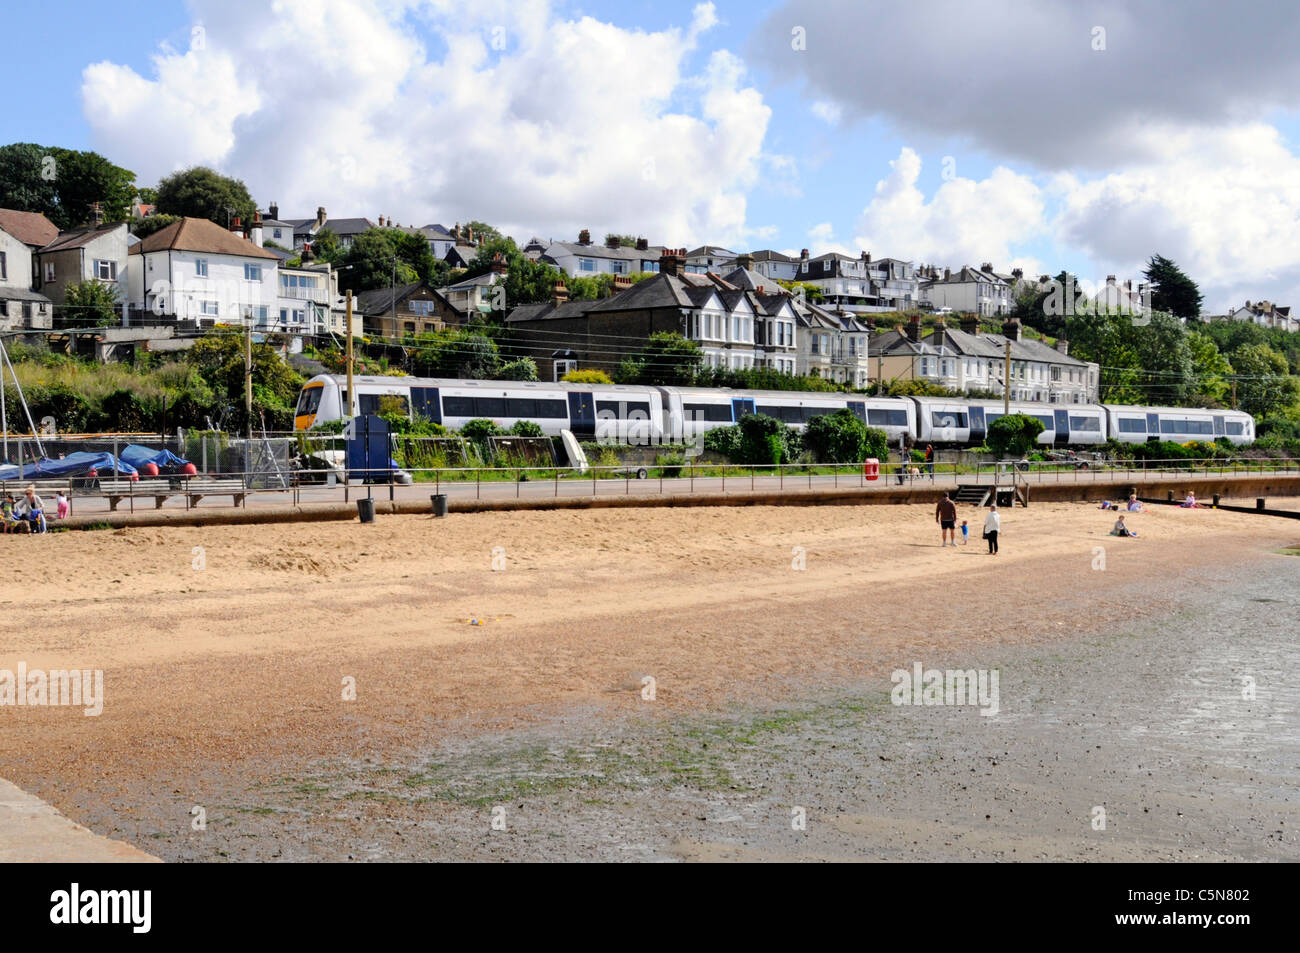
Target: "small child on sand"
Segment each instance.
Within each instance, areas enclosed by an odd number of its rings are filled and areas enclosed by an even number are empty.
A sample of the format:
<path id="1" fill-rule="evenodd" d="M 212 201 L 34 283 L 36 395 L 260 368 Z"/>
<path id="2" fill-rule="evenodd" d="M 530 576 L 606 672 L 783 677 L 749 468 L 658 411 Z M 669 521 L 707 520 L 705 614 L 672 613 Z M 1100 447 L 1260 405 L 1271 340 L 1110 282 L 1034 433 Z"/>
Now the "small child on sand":
<path id="1" fill-rule="evenodd" d="M 67 496 L 60 491 L 56 495 L 56 511 L 58 519 L 64 519 L 68 517 L 70 505 Z"/>
<path id="2" fill-rule="evenodd" d="M 963 520 L 961 524 L 961 531 L 963 539 L 963 545 L 967 545 L 969 540 L 969 529 L 967 521 Z"/>

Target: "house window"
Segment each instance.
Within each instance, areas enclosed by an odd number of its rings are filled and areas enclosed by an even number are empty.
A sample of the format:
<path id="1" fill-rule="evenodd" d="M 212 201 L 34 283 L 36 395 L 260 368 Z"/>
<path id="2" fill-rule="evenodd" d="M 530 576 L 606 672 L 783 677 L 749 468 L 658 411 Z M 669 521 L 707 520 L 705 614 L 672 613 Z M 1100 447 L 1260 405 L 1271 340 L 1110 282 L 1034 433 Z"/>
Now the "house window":
<path id="1" fill-rule="evenodd" d="M 288 309 L 281 308 L 279 313 L 280 317 L 280 324 L 287 324 L 288 320 Z"/>
<path id="2" fill-rule="evenodd" d="M 109 260 L 100 260 L 96 259 L 94 263 L 95 277 L 100 280 L 109 281 L 116 280 L 117 274 L 116 262 Z"/>
<path id="3" fill-rule="evenodd" d="M 273 237 L 276 239 L 280 239 L 282 236 L 282 229 L 278 228 L 273 228 Z"/>
<path id="4" fill-rule="evenodd" d="M 213 300 L 204 300 L 200 302 L 200 310 L 202 314 L 216 316 L 220 314 L 219 305 L 217 301 Z"/>
<path id="5" fill-rule="evenodd" d="M 579 258 L 579 270 L 585 272 L 593 272 L 596 270 L 595 261 L 588 258 Z"/>
<path id="6" fill-rule="evenodd" d="M 208 277 L 208 261 L 205 259 L 196 259 L 194 263 L 195 265 L 195 274 L 199 277 Z"/>
<path id="7" fill-rule="evenodd" d="M 819 343 L 820 335 L 814 334 L 810 336 L 810 353 L 814 355 L 819 355 Z"/>
<path id="8" fill-rule="evenodd" d="M 628 263 L 625 261 L 610 261 L 610 273 L 622 275 L 628 273 Z"/>
<path id="9" fill-rule="evenodd" d="M 416 328 L 416 322 L 405 322 L 403 326 L 405 331 L 409 333 L 414 333 Z"/>
<path id="10" fill-rule="evenodd" d="M 55 282 L 55 266 L 54 262 L 45 262 L 45 276 L 44 280 L 47 282 Z"/>
<path id="11" fill-rule="evenodd" d="M 262 268 L 260 264 L 244 263 L 244 270 L 245 280 L 258 281 L 262 281 Z"/>

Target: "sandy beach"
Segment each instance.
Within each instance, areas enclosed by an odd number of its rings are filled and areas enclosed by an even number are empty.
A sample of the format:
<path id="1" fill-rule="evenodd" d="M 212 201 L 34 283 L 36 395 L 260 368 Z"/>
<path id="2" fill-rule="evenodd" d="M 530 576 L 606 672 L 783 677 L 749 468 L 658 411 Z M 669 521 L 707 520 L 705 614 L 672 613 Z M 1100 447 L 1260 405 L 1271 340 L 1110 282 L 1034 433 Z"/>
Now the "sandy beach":
<path id="1" fill-rule="evenodd" d="M 963 506 L 971 544 L 941 549 L 932 507 L 813 506 L 504 513 L 339 523 L 72 532 L 0 541 L 9 570 L 0 581 L 0 669 L 103 669 L 104 711 L 95 718 L 69 707 L 0 708 L 0 775 L 98 833 L 126 840 L 166 860 L 373 859 L 563 859 L 1180 858 L 1295 859 L 1295 696 L 1293 635 L 1300 561 L 1278 551 L 1300 542 L 1300 523 L 1268 516 L 1159 507 L 1128 518 L 1140 539 L 1108 537 L 1113 516 L 1087 504 L 1041 504 L 1003 512 L 1002 554 L 990 558 L 979 539 L 982 511 Z M 1231 698 L 1240 667 L 1263 673 L 1254 715 L 1231 718 L 1260 763 L 1223 769 L 1221 789 L 1192 763 L 1218 764 L 1211 742 L 1165 764 L 1167 790 L 1147 833 L 1091 838 L 1087 812 L 1128 792 L 1121 816 L 1144 817 L 1132 798 L 1150 742 L 1186 715 L 1188 677 L 1208 665 L 1213 699 Z M 989 719 L 970 709 L 891 706 L 890 672 L 913 665 L 1004 670 L 1002 712 Z M 1144 712 L 1148 741 L 1133 733 L 1136 664 L 1165 692 Z M 1204 656 L 1244 624 L 1235 662 Z M 1251 820 L 1232 812 L 1245 776 L 1252 776 Z M 791 806 L 803 808 L 822 841 L 790 828 Z M 996 816 L 994 797 L 1032 823 Z M 1198 822 L 1189 802 L 1221 804 Z M 204 807 L 207 830 L 192 830 L 193 807 Z M 1226 599 L 1251 609 L 1223 616 Z M 490 827 L 498 806 L 506 829 Z"/>

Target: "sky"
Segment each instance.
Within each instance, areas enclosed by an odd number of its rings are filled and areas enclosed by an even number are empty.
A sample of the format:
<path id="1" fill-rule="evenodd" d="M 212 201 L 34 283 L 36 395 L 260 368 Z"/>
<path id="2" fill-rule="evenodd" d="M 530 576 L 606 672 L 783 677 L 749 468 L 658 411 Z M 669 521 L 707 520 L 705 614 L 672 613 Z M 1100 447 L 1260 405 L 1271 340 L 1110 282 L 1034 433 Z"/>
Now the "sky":
<path id="1" fill-rule="evenodd" d="M 1032 275 L 1070 270 L 1087 284 L 1138 277 L 1152 253 L 1173 259 L 1200 284 L 1209 314 L 1265 298 L 1287 306 L 1300 297 L 1300 4 L 1187 0 L 924 0 L 889 4 L 858 0 L 583 2 L 572 0 L 190 0 L 186 3 L 114 0 L 110 10 L 91 0 L 52 0 L 6 8 L 6 33 L 34 41 L 10 44 L 0 72 L 12 94 L 0 119 L 0 140 L 97 150 L 148 184 L 198 163 L 244 180 L 261 208 L 277 202 L 282 217 L 390 217 L 402 225 L 486 220 L 519 240 L 631 233 L 668 246 L 860 252 L 955 268 L 986 263 Z"/>

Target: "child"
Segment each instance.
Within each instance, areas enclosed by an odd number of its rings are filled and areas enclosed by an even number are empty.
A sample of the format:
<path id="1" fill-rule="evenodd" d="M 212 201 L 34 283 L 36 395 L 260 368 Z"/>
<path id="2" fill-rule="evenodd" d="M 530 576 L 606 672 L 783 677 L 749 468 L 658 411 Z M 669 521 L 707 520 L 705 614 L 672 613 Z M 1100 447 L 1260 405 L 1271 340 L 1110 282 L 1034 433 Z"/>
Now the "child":
<path id="1" fill-rule="evenodd" d="M 6 494 L 2 502 L 0 502 L 0 522 L 3 526 L 3 532 L 7 534 L 14 531 L 16 521 L 13 513 L 14 501 L 12 494 Z"/>
<path id="2" fill-rule="evenodd" d="M 56 513 L 58 519 L 67 519 L 70 507 L 69 501 L 66 495 L 59 491 L 56 495 Z"/>
<path id="3" fill-rule="evenodd" d="M 963 539 L 963 545 L 967 545 L 969 540 L 969 529 L 967 521 L 963 520 L 961 524 L 961 531 Z"/>

